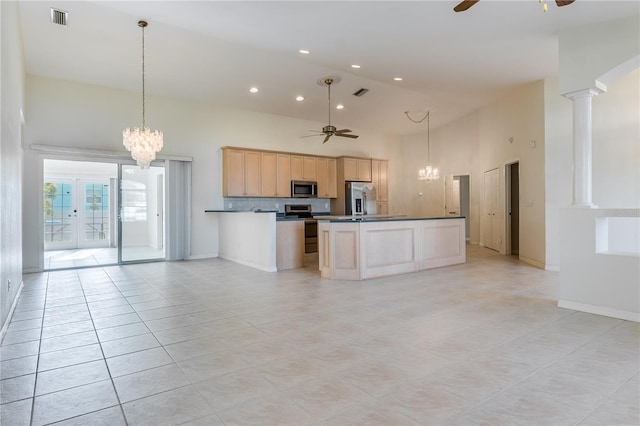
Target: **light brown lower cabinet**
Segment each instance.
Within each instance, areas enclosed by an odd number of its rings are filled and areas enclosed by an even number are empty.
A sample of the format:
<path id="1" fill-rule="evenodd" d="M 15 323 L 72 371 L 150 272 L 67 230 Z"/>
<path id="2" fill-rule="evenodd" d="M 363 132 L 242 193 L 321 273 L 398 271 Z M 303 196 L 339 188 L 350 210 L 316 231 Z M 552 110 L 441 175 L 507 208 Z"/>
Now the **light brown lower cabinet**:
<path id="1" fill-rule="evenodd" d="M 278 271 L 283 270 L 300 268 L 304 267 L 305 242 L 304 231 L 304 220 L 285 220 L 276 222 L 276 267 Z"/>

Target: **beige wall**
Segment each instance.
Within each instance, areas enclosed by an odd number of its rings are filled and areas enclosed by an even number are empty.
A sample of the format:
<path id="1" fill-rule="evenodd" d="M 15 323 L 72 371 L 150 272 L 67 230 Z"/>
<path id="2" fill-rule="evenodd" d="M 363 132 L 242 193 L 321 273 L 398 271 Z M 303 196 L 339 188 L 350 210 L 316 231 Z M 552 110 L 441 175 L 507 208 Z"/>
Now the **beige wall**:
<path id="1" fill-rule="evenodd" d="M 22 172 L 22 125 L 21 110 L 24 104 L 24 62 L 18 16 L 17 2 L 1 1 L 0 5 L 1 49 L 1 59 L 0 82 L 2 95 L 1 100 L 1 113 L 0 132 L 1 136 L 0 153 L 0 330 L 4 325 L 22 282 L 22 193 L 20 184 Z M 8 284 L 10 279 L 12 284 L 10 290 Z"/>
<path id="2" fill-rule="evenodd" d="M 411 215 L 440 216 L 444 214 L 444 174 L 471 174 L 471 229 L 470 238 L 472 243 L 484 244 L 483 227 L 481 221 L 483 209 L 483 188 L 484 172 L 496 168 L 500 169 L 500 205 L 504 207 L 505 165 L 518 161 L 520 166 L 520 230 L 520 257 L 535 265 L 543 267 L 545 259 L 544 172 L 544 83 L 540 81 L 516 88 L 503 98 L 453 123 L 431 131 L 431 163 L 440 169 L 441 179 L 431 183 L 416 180 L 418 168 L 426 162 L 426 133 L 406 137 L 404 146 L 405 170 L 405 197 L 407 212 Z M 505 251 L 505 229 L 501 229 L 500 250 Z M 504 228 L 505 219 L 503 207 L 500 218 Z M 535 140 L 535 147 L 530 143 Z"/>

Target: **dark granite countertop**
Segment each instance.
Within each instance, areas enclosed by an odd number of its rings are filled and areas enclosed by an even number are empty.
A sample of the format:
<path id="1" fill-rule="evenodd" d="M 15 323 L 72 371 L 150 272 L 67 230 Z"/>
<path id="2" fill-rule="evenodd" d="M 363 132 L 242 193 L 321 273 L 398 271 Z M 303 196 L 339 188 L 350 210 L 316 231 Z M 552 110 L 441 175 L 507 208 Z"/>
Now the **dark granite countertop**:
<path id="1" fill-rule="evenodd" d="M 464 219 L 464 217 L 417 217 L 395 216 L 378 217 L 368 216 L 326 216 L 316 218 L 320 221 L 326 221 L 334 223 L 364 222 L 377 222 L 400 221 L 429 220 L 456 219 Z"/>

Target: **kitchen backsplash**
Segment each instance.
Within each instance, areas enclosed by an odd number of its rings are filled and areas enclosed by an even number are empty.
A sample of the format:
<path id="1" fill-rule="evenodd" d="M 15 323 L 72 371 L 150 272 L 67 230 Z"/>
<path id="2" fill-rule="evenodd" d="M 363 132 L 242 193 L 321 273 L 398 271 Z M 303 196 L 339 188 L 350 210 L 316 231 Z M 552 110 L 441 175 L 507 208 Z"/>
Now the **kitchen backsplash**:
<path id="1" fill-rule="evenodd" d="M 277 210 L 283 213 L 285 204 L 311 204 L 313 212 L 330 212 L 330 200 L 321 198 L 281 198 L 243 197 L 224 197 L 224 210 L 254 210 L 258 209 L 265 210 Z"/>

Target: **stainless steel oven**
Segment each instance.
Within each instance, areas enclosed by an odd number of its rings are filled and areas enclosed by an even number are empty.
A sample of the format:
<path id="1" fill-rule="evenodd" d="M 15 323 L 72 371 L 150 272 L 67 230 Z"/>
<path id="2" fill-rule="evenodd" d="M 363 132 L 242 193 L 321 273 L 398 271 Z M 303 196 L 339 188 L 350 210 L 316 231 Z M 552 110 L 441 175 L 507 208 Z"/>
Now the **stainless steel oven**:
<path id="1" fill-rule="evenodd" d="M 312 253 L 317 252 L 318 243 L 317 238 L 317 220 L 313 218 L 311 205 L 285 205 L 285 216 L 304 218 L 305 226 L 305 253 Z"/>

